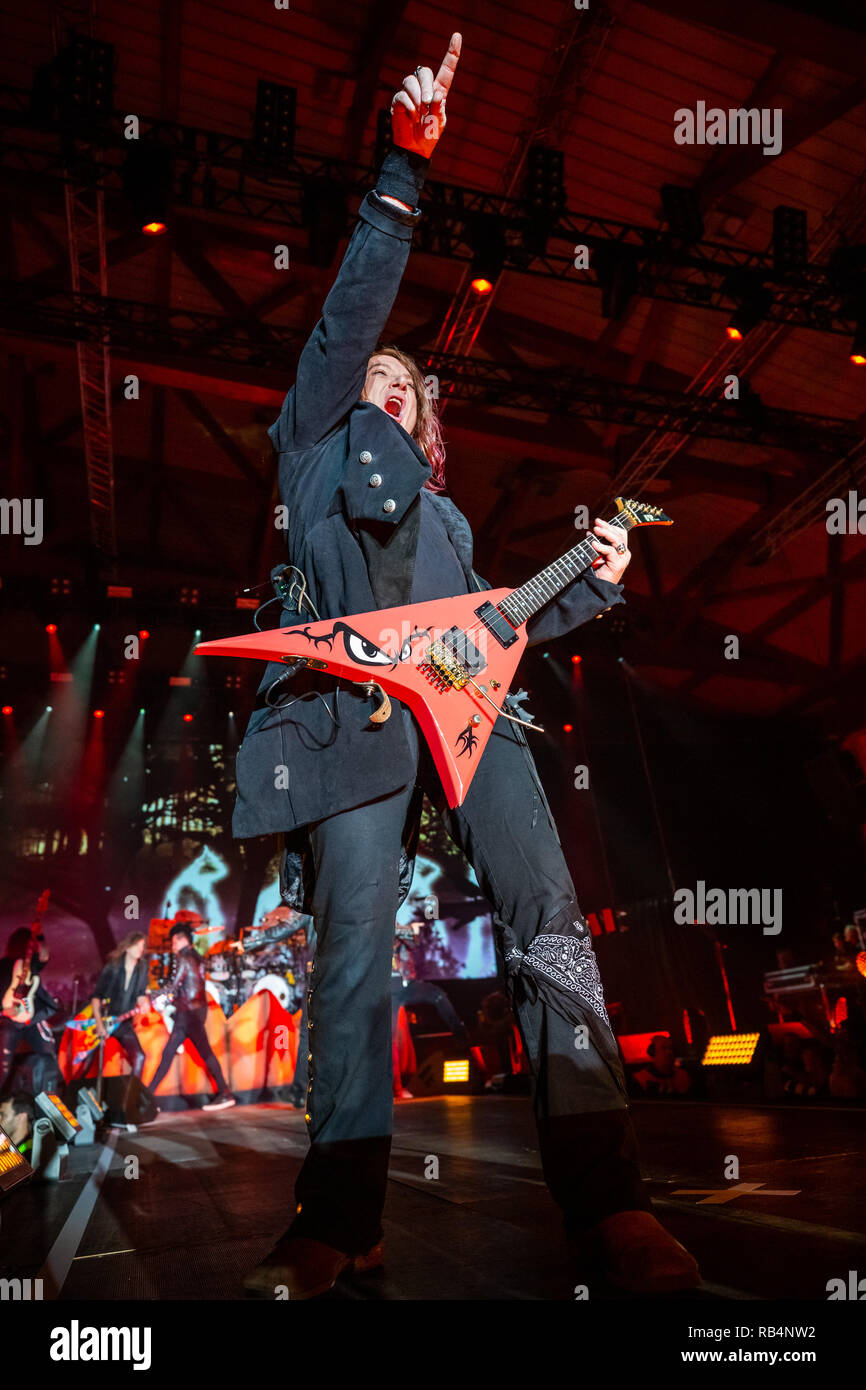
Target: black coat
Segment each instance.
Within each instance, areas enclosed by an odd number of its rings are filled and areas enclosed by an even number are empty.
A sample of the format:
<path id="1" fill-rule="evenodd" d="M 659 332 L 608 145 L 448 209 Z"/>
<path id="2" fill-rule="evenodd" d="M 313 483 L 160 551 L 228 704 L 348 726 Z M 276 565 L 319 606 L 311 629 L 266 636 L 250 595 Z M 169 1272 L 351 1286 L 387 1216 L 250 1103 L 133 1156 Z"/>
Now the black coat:
<path id="1" fill-rule="evenodd" d="M 401 425 L 377 406 L 360 400 L 369 359 L 379 344 L 407 262 L 427 160 L 396 148 L 386 157 L 376 190 L 367 193 L 338 275 L 325 302 L 321 318 L 301 354 L 296 379 L 269 434 L 279 457 L 279 490 L 286 526 L 289 561 L 306 575 L 307 591 L 322 620 L 407 603 L 412 584 L 421 488 L 432 473 L 423 452 Z M 292 906 L 310 908 L 300 877 L 305 825 L 391 792 L 413 780 L 416 773 L 398 704 L 385 724 L 371 725 L 368 718 L 379 702 L 348 681 L 306 670 L 275 687 L 286 667 L 269 662 L 237 760 L 237 800 L 232 824 L 236 839 L 290 831 L 282 895 Z M 531 643 L 552 640 L 621 601 L 621 588 L 588 574 L 577 580 L 530 621 L 527 632 Z M 449 498 L 433 494 L 465 574 L 467 589 L 491 587 L 472 569 L 473 542 L 469 524 Z M 280 627 L 310 619 L 288 606 L 282 611 Z M 396 196 L 416 209 L 410 214 L 384 201 L 380 194 Z M 409 860 L 404 856 L 400 883 L 408 890 Z M 368 485 L 373 470 L 383 478 L 380 486 Z"/>

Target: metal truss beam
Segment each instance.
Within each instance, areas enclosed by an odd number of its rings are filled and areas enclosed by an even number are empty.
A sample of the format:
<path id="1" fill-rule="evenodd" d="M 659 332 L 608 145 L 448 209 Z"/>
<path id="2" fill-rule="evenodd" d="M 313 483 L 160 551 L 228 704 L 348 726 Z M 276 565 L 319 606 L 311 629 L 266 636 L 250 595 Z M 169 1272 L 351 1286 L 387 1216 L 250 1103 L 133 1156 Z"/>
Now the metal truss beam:
<path id="1" fill-rule="evenodd" d="M 435 353 L 424 355 L 430 371 L 439 377 L 440 397 L 496 407 L 620 423 L 637 430 L 665 428 L 684 438 L 701 435 L 742 443 L 760 443 L 818 455 L 846 453 L 861 441 L 862 432 L 854 421 L 762 406 L 756 411 L 747 404 L 618 382 L 570 369 L 531 369 L 518 363 L 499 363 Z M 235 365 L 284 372 L 286 362 L 296 359 L 306 337 L 300 331 L 247 320 L 136 302 L 41 288 L 36 295 L 12 281 L 0 282 L 0 327 L 24 336 L 73 342 L 101 340 L 108 334 L 115 346 L 129 351 L 183 358 L 187 362 L 217 360 Z"/>
<path id="2" fill-rule="evenodd" d="M 506 238 L 506 268 L 599 290 L 595 269 L 574 269 L 574 247 L 585 244 L 591 251 L 615 245 L 634 258 L 636 295 L 718 312 L 730 312 L 737 304 L 725 284 L 730 271 L 749 271 L 759 276 L 774 295 L 766 316 L 768 321 L 853 337 L 857 321 L 856 297 L 823 264 L 811 263 L 798 272 L 776 273 L 771 255 L 707 240 L 685 247 L 664 228 L 621 222 L 573 210 L 560 217 L 543 254 L 526 248 L 527 216 L 519 198 L 428 180 L 421 200 L 425 215 L 416 233 L 416 244 L 423 252 L 465 262 L 472 259 L 471 235 L 475 214 L 486 213 L 502 217 Z M 304 191 L 311 179 L 326 178 L 341 182 L 349 195 L 362 199 L 375 174 L 369 168 L 305 154 L 281 162 L 279 168 L 262 162 L 251 141 L 141 115 L 140 139 L 165 145 L 174 154 L 174 205 L 302 228 Z M 121 196 L 123 156 L 128 147 L 118 115 L 87 128 L 47 127 L 30 116 L 26 91 L 0 84 L 0 167 L 9 183 L 79 182 L 93 180 L 104 193 Z M 70 167 L 69 152 L 86 142 L 93 156 Z"/>

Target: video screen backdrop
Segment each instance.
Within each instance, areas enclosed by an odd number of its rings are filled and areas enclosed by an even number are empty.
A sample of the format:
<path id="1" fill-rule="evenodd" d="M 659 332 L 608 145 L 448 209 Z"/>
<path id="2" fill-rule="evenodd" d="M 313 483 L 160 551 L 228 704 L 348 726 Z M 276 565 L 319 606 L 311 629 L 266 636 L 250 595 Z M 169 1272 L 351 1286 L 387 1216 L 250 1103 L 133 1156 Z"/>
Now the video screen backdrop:
<path id="1" fill-rule="evenodd" d="M 146 750 L 142 730 L 134 733 L 115 766 L 104 774 L 97 751 L 88 744 L 72 776 L 63 777 L 63 759 L 43 741 L 28 739 L 6 759 L 3 781 L 3 832 L 0 847 L 0 951 L 13 930 L 30 923 L 39 894 L 46 886 L 52 892 L 44 923 L 51 954 L 45 980 L 67 1005 L 85 996 L 106 952 L 127 932 L 185 909 L 199 913 L 208 925 L 225 925 L 230 934 L 258 922 L 279 903 L 279 837 L 237 843 L 231 836 L 235 745 L 192 741 L 161 741 Z M 425 803 L 414 881 L 396 920 L 403 926 L 432 912 L 431 929 L 413 955 L 419 978 L 488 978 L 496 973 L 490 913 L 470 867 L 449 839 L 435 812 Z"/>

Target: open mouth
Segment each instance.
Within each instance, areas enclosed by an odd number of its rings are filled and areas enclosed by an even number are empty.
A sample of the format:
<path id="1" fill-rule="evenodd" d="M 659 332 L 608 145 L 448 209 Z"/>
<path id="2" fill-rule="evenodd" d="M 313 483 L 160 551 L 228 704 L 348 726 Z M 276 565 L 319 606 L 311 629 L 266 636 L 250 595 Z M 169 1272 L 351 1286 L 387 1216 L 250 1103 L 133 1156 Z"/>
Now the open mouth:
<path id="1" fill-rule="evenodd" d="M 394 418 L 400 421 L 405 407 L 405 402 L 403 398 L 396 396 L 391 396 L 386 399 L 384 407 L 385 411 Z"/>

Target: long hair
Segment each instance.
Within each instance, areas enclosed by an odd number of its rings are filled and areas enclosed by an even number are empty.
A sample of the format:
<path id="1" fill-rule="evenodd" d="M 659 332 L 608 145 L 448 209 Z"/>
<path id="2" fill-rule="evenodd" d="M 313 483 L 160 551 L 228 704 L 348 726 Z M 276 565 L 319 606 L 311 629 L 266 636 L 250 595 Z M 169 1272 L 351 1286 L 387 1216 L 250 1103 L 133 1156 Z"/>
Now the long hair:
<path id="1" fill-rule="evenodd" d="M 113 964 L 120 960 L 127 950 L 140 941 L 146 940 L 143 933 L 134 931 L 129 933 L 121 939 L 107 957 L 107 962 Z"/>
<path id="2" fill-rule="evenodd" d="M 389 355 L 400 361 L 410 374 L 415 392 L 417 405 L 417 419 L 412 436 L 421 449 L 431 467 L 431 476 L 424 485 L 431 491 L 442 493 L 446 491 L 445 467 L 445 448 L 438 411 L 434 401 L 428 392 L 423 375 L 414 360 L 401 349 L 394 345 L 386 344 L 378 347 L 373 355 Z"/>

